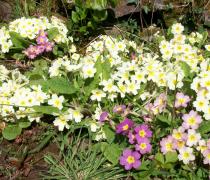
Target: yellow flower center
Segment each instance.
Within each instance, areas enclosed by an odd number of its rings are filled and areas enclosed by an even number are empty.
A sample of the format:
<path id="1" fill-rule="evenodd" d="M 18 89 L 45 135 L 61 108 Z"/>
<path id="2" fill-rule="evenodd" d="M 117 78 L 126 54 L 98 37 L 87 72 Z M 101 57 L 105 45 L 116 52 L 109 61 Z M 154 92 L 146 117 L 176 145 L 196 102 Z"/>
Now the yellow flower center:
<path id="1" fill-rule="evenodd" d="M 126 129 L 127 131 L 129 127 L 127 123 L 126 125 L 123 126 L 123 130 L 125 131 Z"/>
<path id="2" fill-rule="evenodd" d="M 127 158 L 127 162 L 130 164 L 134 163 L 135 161 L 134 157 L 132 156 L 128 156 Z"/>
<path id="3" fill-rule="evenodd" d="M 166 146 L 167 151 L 171 151 L 172 149 L 172 143 L 167 143 Z"/>
<path id="4" fill-rule="evenodd" d="M 145 133 L 146 134 L 144 130 L 140 130 L 139 133 L 140 138 L 141 137 L 145 137 Z"/>
<path id="5" fill-rule="evenodd" d="M 196 122 L 195 118 L 193 117 L 192 117 L 188 119 L 188 122 L 190 125 L 194 125 Z"/>
<path id="6" fill-rule="evenodd" d="M 183 155 L 184 160 L 185 159 L 189 158 L 189 156 L 190 156 L 188 152 L 185 152 Z"/>
<path id="7" fill-rule="evenodd" d="M 142 143 L 139 145 L 141 149 L 145 149 L 147 147 L 146 143 Z"/>

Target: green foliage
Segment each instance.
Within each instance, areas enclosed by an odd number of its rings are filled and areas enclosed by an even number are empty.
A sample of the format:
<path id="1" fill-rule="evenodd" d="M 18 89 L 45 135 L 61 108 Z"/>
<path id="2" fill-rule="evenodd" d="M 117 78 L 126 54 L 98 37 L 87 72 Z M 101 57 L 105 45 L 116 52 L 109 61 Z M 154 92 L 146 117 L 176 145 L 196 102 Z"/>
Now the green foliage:
<path id="1" fill-rule="evenodd" d="M 92 145 L 85 137 L 81 137 L 80 134 L 75 136 L 73 133 L 71 136 L 72 140 L 66 144 L 66 147 L 63 151 L 62 149 L 60 159 L 52 155 L 46 155 L 44 159 L 48 163 L 49 169 L 48 174 L 43 176 L 44 179 L 99 179 L 117 179 L 117 177 L 123 177 L 122 171 L 118 167 L 110 166 L 100 152 L 97 146 L 92 146 Z M 68 142 L 70 141 L 65 141 Z M 113 155 L 116 156 L 118 155 Z"/>
<path id="2" fill-rule="evenodd" d="M 75 0 L 75 6 L 74 10 L 72 10 L 71 14 L 71 18 L 69 22 L 69 26 L 70 32 L 72 29 L 72 34 L 75 30 L 85 35 L 90 34 L 88 33 L 92 30 L 95 30 L 99 24 L 107 18 L 108 14 L 107 9 L 110 4 L 112 7 L 116 6 L 117 2 L 117 0 L 84 0 L 86 1 L 79 0 Z"/>
<path id="3" fill-rule="evenodd" d="M 29 122 L 20 122 L 17 124 L 10 124 L 6 126 L 2 132 L 3 137 L 8 140 L 14 140 L 17 136 L 21 134 L 22 130 L 22 129 L 27 128 L 32 124 Z"/>

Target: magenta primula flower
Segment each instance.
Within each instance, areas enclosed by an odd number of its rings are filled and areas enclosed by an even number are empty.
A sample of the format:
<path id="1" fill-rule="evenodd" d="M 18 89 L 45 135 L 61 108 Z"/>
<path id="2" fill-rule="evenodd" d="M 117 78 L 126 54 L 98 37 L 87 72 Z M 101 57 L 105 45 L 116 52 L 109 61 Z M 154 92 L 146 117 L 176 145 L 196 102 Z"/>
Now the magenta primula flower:
<path id="1" fill-rule="evenodd" d="M 108 120 L 108 112 L 105 111 L 101 113 L 99 120 L 100 122 L 104 122 L 104 121 Z"/>
<path id="2" fill-rule="evenodd" d="M 126 111 L 126 106 L 124 105 L 118 105 L 114 107 L 113 110 L 114 113 L 118 113 L 119 114 L 124 113 L 125 109 Z"/>
<path id="3" fill-rule="evenodd" d="M 200 126 L 199 125 L 202 121 L 202 119 L 200 115 L 195 111 L 191 110 L 188 114 L 184 114 L 182 118 L 184 121 L 182 125 L 183 128 L 187 129 L 192 128 L 192 129 L 196 129 Z"/>
<path id="4" fill-rule="evenodd" d="M 134 144 L 136 139 L 134 134 L 132 134 L 134 133 L 130 131 L 128 134 L 129 142 L 130 144 Z"/>
<path id="5" fill-rule="evenodd" d="M 122 156 L 120 158 L 120 164 L 123 165 L 126 170 L 129 170 L 133 168 L 138 169 L 141 164 L 140 158 L 141 156 L 138 152 L 130 150 L 131 149 L 125 149 L 123 152 Z"/>
<path id="6" fill-rule="evenodd" d="M 175 106 L 176 108 L 181 107 L 187 107 L 187 105 L 190 101 L 190 97 L 186 95 L 185 95 L 182 93 L 178 92 L 176 95 Z"/>
<path id="7" fill-rule="evenodd" d="M 123 135 L 128 134 L 129 130 L 133 127 L 134 123 L 133 121 L 127 118 L 125 118 L 124 121 L 117 125 L 116 129 L 116 133 L 121 134 L 125 134 Z"/>
<path id="8" fill-rule="evenodd" d="M 139 143 L 135 145 L 135 148 L 138 152 L 139 150 L 141 154 L 143 154 L 150 153 L 152 148 L 152 147 L 148 138 L 141 138 L 137 140 L 138 142 Z"/>
<path id="9" fill-rule="evenodd" d="M 136 133 L 136 137 L 137 141 L 141 138 L 148 138 L 152 137 L 152 132 L 149 128 L 148 125 L 143 124 L 141 125 L 136 127 L 134 130 Z"/>
<path id="10" fill-rule="evenodd" d="M 164 138 L 160 141 L 161 151 L 164 155 L 165 154 L 168 152 L 173 152 L 175 148 L 176 150 L 175 144 L 176 146 L 176 144 L 173 137 L 170 135 L 168 137 Z"/>

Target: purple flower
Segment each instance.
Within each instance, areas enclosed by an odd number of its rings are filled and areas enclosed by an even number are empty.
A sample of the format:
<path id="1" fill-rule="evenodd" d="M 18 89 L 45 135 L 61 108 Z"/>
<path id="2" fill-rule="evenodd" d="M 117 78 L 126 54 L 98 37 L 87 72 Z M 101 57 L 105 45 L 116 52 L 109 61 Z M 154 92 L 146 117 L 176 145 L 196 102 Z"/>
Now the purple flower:
<path id="1" fill-rule="evenodd" d="M 39 31 L 39 36 L 47 36 L 47 32 L 46 32 L 42 30 Z"/>
<path id="2" fill-rule="evenodd" d="M 46 44 L 48 42 L 48 38 L 45 36 L 38 36 L 36 40 L 37 44 L 40 45 Z"/>
<path id="3" fill-rule="evenodd" d="M 37 54 L 37 48 L 38 47 L 31 45 L 24 51 L 23 50 L 24 54 L 25 54 L 31 59 L 32 59 L 36 58 Z"/>
<path id="4" fill-rule="evenodd" d="M 199 125 L 202 121 L 202 119 L 200 115 L 197 115 L 199 114 L 195 111 L 191 110 L 188 114 L 184 114 L 182 118 L 184 121 L 182 125 L 183 128 L 187 129 L 192 128 L 192 129 L 196 129 L 200 126 Z"/>
<path id="5" fill-rule="evenodd" d="M 52 51 L 54 46 L 54 43 L 52 42 L 49 42 L 45 43 L 45 51 L 48 52 Z"/>
<path id="6" fill-rule="evenodd" d="M 123 135 L 127 134 L 132 127 L 134 123 L 133 122 L 133 121 L 127 118 L 125 118 L 124 121 L 117 125 L 116 129 L 116 133 L 121 134 L 125 134 Z"/>
<path id="7" fill-rule="evenodd" d="M 136 139 L 134 134 L 132 134 L 134 133 L 130 131 L 128 134 L 129 142 L 130 144 L 134 144 Z"/>
<path id="8" fill-rule="evenodd" d="M 119 114 L 124 113 L 125 109 L 126 111 L 126 106 L 124 105 L 118 105 L 114 107 L 113 110 L 114 113 L 118 113 Z"/>
<path id="9" fill-rule="evenodd" d="M 165 93 L 161 93 L 156 99 L 154 102 L 154 107 L 157 107 L 159 111 L 160 114 L 162 111 L 163 111 L 166 106 L 167 96 Z"/>
<path id="10" fill-rule="evenodd" d="M 181 107 L 187 107 L 187 105 L 190 101 L 190 97 L 186 95 L 182 94 L 184 93 L 179 93 L 179 91 L 176 95 L 175 106 L 176 108 Z"/>
<path id="11" fill-rule="evenodd" d="M 134 130 L 136 133 L 136 137 L 137 141 L 142 138 L 148 138 L 152 137 L 152 132 L 149 128 L 148 125 L 144 124 L 143 125 L 137 126 Z"/>
<path id="12" fill-rule="evenodd" d="M 99 121 L 102 122 L 106 121 L 108 118 L 108 112 L 104 111 L 105 112 L 102 112 L 100 116 Z"/>
<path id="13" fill-rule="evenodd" d="M 143 154 L 150 153 L 151 151 L 151 149 L 152 147 L 148 138 L 142 138 L 138 139 L 138 144 L 135 145 L 135 148 L 138 152 L 139 150 L 141 154 Z"/>
<path id="14" fill-rule="evenodd" d="M 45 46 L 43 45 L 38 45 L 37 48 L 37 54 L 42 54 L 45 50 Z"/>
<path id="15" fill-rule="evenodd" d="M 141 164 L 140 158 L 141 156 L 138 152 L 130 150 L 131 149 L 126 149 L 123 151 L 123 155 L 120 158 L 120 164 L 123 165 L 126 170 L 129 170 L 133 168 L 138 169 Z"/>

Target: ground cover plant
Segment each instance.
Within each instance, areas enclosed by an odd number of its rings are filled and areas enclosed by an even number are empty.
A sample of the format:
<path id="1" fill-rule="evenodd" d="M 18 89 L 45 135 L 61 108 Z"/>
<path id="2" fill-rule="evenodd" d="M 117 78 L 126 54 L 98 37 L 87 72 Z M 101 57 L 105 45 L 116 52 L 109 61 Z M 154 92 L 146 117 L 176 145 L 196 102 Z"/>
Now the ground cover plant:
<path id="1" fill-rule="evenodd" d="M 24 160 L 31 155 L 38 152 L 49 143 L 53 143 L 57 149 L 57 153 L 45 153 L 44 159 L 47 164 L 47 171 L 40 174 L 40 179 L 153 179 L 209 179 L 210 156 L 210 45 L 207 32 L 203 30 L 189 33 L 181 23 L 176 22 L 163 33 L 159 32 L 154 34 L 151 41 L 144 42 L 127 39 L 122 36 L 115 37 L 106 35 L 100 35 L 95 38 L 81 50 L 76 44 L 64 21 L 53 16 L 49 18 L 43 16 L 38 18 L 29 18 L 21 17 L 0 28 L 0 58 L 5 59 L 14 59 L 19 66 L 29 65 L 29 70 L 9 69 L 0 64 L 0 117 L 2 141 L 9 141 L 22 142 L 25 135 L 31 137 L 31 128 L 43 127 L 44 137 L 38 137 L 43 140 L 38 145 L 25 148 L 19 164 L 24 164 Z M 7 173 L 6 167 L 1 174 L 16 178 L 13 174 Z"/>

